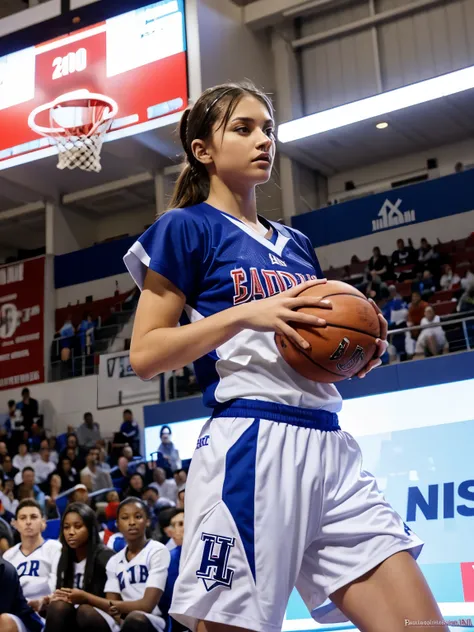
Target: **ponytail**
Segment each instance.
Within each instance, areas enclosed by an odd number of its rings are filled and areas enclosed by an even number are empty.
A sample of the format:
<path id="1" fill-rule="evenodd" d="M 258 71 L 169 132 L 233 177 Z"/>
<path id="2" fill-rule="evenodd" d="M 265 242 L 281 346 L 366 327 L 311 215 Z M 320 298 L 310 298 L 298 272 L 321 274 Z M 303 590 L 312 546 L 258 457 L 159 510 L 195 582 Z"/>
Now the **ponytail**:
<path id="1" fill-rule="evenodd" d="M 175 185 L 172 197 L 169 205 L 168 210 L 175 208 L 182 208 L 199 204 L 205 201 L 209 194 L 210 183 L 208 174 L 206 169 L 195 157 L 190 146 L 188 139 L 188 121 L 191 110 L 187 109 L 183 114 L 179 127 L 179 133 L 181 142 L 186 154 L 187 159 L 182 171 Z"/>
<path id="2" fill-rule="evenodd" d="M 207 171 L 204 167 L 198 170 L 187 162 L 177 180 L 169 206 L 169 209 L 178 208 L 182 208 L 199 204 L 203 202 L 208 198 L 210 185 L 209 178 Z"/>

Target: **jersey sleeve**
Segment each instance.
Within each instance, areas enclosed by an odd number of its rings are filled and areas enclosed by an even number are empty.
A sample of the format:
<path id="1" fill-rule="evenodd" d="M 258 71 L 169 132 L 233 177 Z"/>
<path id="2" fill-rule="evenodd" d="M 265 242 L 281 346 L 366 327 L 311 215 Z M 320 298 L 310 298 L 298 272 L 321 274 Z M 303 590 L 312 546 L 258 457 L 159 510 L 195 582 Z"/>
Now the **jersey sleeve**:
<path id="1" fill-rule="evenodd" d="M 146 272 L 150 269 L 162 275 L 177 287 L 188 298 L 193 294 L 203 259 L 203 244 L 205 237 L 203 224 L 199 222 L 184 209 L 168 211 L 148 229 L 132 246 L 123 259 L 129 272 L 139 288 L 143 289 Z"/>
<path id="2" fill-rule="evenodd" d="M 51 541 L 52 549 L 50 553 L 51 555 L 51 568 L 48 580 L 48 585 L 52 594 L 56 590 L 57 580 L 57 572 L 58 566 L 62 551 L 62 547 L 60 543 L 56 541 Z"/>
<path id="3" fill-rule="evenodd" d="M 320 279 L 324 277 L 319 261 L 311 242 L 308 237 L 304 236 L 304 244 L 314 266 L 316 272 L 316 276 Z"/>
<path id="4" fill-rule="evenodd" d="M 110 559 L 107 564 L 106 569 L 107 580 L 104 589 L 105 594 L 109 593 L 113 593 L 120 594 L 120 587 L 118 579 L 116 573 L 116 555 Z"/>
<path id="5" fill-rule="evenodd" d="M 151 554 L 149 560 L 149 575 L 146 584 L 146 588 L 156 588 L 164 591 L 166 583 L 170 561 L 170 553 L 165 546 L 162 545 L 155 548 Z"/>

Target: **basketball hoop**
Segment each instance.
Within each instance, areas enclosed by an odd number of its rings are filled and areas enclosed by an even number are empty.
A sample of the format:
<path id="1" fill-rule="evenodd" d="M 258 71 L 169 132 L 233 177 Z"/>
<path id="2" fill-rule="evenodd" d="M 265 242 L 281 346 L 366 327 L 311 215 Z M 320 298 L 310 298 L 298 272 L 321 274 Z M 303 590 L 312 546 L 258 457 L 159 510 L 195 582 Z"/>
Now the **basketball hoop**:
<path id="1" fill-rule="evenodd" d="M 36 108 L 29 114 L 28 123 L 30 128 L 40 135 L 47 137 L 58 147 L 58 168 L 62 170 L 66 168 L 71 169 L 79 168 L 85 171 L 92 171 L 99 172 L 101 168 L 100 155 L 105 135 L 118 111 L 118 105 L 113 99 L 105 95 L 89 92 L 86 88 L 72 92 L 63 94 L 51 102 Z M 36 123 L 37 117 L 49 110 L 49 127 L 43 126 Z"/>

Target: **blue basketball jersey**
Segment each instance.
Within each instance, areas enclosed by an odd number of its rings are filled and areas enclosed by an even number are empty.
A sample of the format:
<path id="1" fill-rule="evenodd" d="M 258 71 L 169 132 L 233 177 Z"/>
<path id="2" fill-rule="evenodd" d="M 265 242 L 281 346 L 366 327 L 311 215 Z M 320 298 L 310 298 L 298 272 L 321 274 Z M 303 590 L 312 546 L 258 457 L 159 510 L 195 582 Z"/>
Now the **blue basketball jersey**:
<path id="1" fill-rule="evenodd" d="M 308 280 L 323 277 L 320 266 L 310 242 L 301 232 L 271 221 L 273 232 L 271 240 L 261 236 L 240 220 L 203 202 L 194 206 L 167 212 L 150 227 L 133 245 L 124 257 L 125 265 L 141 290 L 148 267 L 167 278 L 186 296 L 186 304 L 179 324 L 192 323 L 234 306 L 250 301 L 264 299 Z M 334 385 L 313 382 L 301 376 L 287 364 L 277 349 L 273 332 L 257 332 L 247 328 L 213 351 L 194 363 L 197 379 L 203 391 L 205 404 L 210 407 L 237 398 L 257 399 L 290 405 L 339 412 L 342 399 Z"/>

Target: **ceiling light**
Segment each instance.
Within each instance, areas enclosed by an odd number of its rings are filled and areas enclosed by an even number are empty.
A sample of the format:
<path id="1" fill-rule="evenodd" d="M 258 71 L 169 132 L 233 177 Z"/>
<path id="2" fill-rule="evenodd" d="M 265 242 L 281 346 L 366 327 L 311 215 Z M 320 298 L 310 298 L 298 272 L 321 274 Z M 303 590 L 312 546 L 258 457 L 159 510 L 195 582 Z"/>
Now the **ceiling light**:
<path id="1" fill-rule="evenodd" d="M 278 138 L 280 142 L 285 143 L 304 138 L 365 120 L 385 115 L 385 114 L 474 88 L 474 65 L 467 68 L 413 84 L 314 114 L 282 124 L 278 129 Z"/>
<path id="2" fill-rule="evenodd" d="M 381 130 L 384 129 L 385 129 L 390 125 L 386 122 L 381 122 L 376 124 L 376 128 Z"/>

